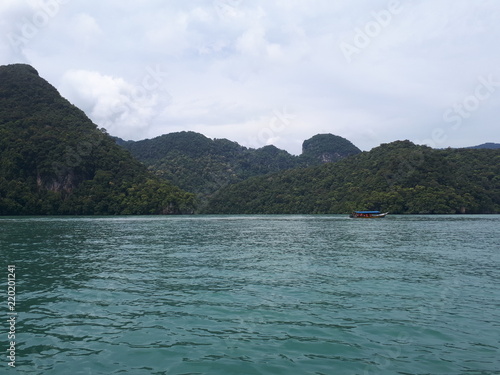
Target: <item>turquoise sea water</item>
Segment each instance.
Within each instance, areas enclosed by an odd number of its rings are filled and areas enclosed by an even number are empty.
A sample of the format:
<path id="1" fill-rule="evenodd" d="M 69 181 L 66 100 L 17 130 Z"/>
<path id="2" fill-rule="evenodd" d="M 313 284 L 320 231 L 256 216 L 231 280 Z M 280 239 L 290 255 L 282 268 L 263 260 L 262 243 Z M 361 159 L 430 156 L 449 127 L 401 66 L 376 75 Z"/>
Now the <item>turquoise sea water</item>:
<path id="1" fill-rule="evenodd" d="M 0 275 L 7 290 L 8 265 L 16 266 L 16 368 L 8 366 L 8 315 L 6 290 L 0 308 L 2 321 L 0 373 L 11 374 L 421 374 L 500 374 L 500 216 L 392 216 L 378 220 L 349 219 L 344 216 L 239 216 L 48 218 L 0 218 Z"/>

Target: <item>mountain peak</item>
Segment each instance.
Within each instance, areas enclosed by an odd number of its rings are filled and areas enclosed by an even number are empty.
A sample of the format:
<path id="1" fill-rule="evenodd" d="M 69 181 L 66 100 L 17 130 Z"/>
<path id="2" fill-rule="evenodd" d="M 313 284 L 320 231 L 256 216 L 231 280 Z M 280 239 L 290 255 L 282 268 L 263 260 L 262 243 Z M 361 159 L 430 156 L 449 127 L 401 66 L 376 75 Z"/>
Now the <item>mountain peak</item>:
<path id="1" fill-rule="evenodd" d="M 10 74 L 14 73 L 23 74 L 33 74 L 39 76 L 38 72 L 35 68 L 28 64 L 20 63 L 14 63 L 16 64 L 12 64 L 0 66 L 0 72 L 4 71 L 10 73 Z"/>
<path id="2" fill-rule="evenodd" d="M 345 138 L 331 134 L 318 134 L 303 142 L 302 149 L 302 156 L 307 158 L 320 160 L 322 163 L 335 162 L 346 157 L 360 153 L 362 151 Z"/>
<path id="3" fill-rule="evenodd" d="M 0 117 L 4 122 L 22 120 L 34 116 L 49 116 L 67 106 L 71 106 L 67 100 L 61 97 L 57 89 L 44 79 L 40 77 L 36 69 L 29 65 L 25 64 L 12 64 L 10 65 L 0 66 Z M 78 110 L 80 117 L 86 121 L 90 121 L 82 111 Z"/>

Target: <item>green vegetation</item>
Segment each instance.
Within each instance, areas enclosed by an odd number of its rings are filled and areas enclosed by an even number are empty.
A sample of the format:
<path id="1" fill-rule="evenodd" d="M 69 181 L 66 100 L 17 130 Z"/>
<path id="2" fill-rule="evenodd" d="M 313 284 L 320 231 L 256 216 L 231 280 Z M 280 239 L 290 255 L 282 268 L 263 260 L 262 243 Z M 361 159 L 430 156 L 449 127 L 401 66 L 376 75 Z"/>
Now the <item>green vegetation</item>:
<path id="1" fill-rule="evenodd" d="M 458 149 L 436 150 L 423 146 L 417 146 L 408 141 L 397 141 L 340 161 L 334 164 L 327 164 L 316 167 L 286 171 L 272 175 L 254 178 L 222 189 L 210 202 L 204 212 L 209 213 L 283 214 L 294 213 L 309 214 L 346 213 L 360 209 L 389 211 L 393 213 L 422 214 L 487 213 L 500 213 L 500 151 L 487 149 Z"/>
<path id="2" fill-rule="evenodd" d="M 349 141 L 341 137 L 330 134 L 319 134 L 303 142 L 302 150 L 303 149 L 301 157 L 304 161 L 307 161 L 306 165 L 314 165 L 322 163 L 336 162 L 349 156 L 355 155 L 361 152 L 360 150 Z"/>
<path id="3" fill-rule="evenodd" d="M 436 150 L 404 140 L 382 145 L 368 152 L 362 152 L 345 139 L 329 134 L 316 135 L 303 143 L 303 153 L 298 157 L 272 146 L 250 149 L 225 139 L 210 139 L 195 132 L 181 132 L 137 142 L 114 139 L 91 122 L 83 112 L 61 97 L 55 88 L 39 77 L 35 69 L 27 65 L 0 66 L 0 215 L 20 215 L 73 214 L 81 215 L 215 213 L 231 214 L 344 213 L 361 209 L 413 214 L 434 213 L 500 213 L 500 151 L 495 144 L 484 144 L 478 148 Z"/>
<path id="4" fill-rule="evenodd" d="M 136 142 L 117 139 L 117 143 L 129 150 L 135 157 L 146 165 L 157 175 L 172 182 L 183 189 L 197 194 L 201 202 L 205 203 L 216 192 L 226 186 L 254 177 L 296 168 L 317 165 L 327 162 L 333 162 L 362 151 L 343 138 L 329 134 L 317 135 L 303 143 L 303 154 L 297 157 L 273 146 L 267 146 L 257 149 L 249 149 L 226 139 L 210 139 L 201 134 L 193 132 L 180 132 L 160 136 L 150 140 L 145 140 Z"/>
<path id="5" fill-rule="evenodd" d="M 195 198 L 193 194 L 187 193 L 150 173 L 124 149 L 116 145 L 113 139 L 91 122 L 83 112 L 61 97 L 55 88 L 38 76 L 37 71 L 28 65 L 16 64 L 0 67 L 0 215 L 20 215 L 71 214 L 87 215 L 122 214 L 156 214 L 191 213 L 194 209 Z"/>

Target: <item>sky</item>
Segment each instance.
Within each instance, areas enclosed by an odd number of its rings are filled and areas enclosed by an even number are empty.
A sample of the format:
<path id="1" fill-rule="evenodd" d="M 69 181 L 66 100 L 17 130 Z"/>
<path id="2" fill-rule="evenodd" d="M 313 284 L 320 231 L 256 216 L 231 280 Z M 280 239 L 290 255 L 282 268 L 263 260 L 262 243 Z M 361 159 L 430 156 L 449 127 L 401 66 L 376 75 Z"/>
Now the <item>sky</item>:
<path id="1" fill-rule="evenodd" d="M 404 139 L 438 148 L 472 146 L 487 142 L 500 142 L 500 1 L 496 0 L 187 0 L 3 0 L 0 4 L 0 64 L 29 63 L 68 100 L 84 111 L 100 128 L 127 140 L 138 140 L 178 131 L 195 131 L 212 138 L 226 138 L 255 149 L 270 144 L 300 155 L 302 142 L 316 134 L 331 133 L 346 138 L 364 151 L 385 143 Z"/>

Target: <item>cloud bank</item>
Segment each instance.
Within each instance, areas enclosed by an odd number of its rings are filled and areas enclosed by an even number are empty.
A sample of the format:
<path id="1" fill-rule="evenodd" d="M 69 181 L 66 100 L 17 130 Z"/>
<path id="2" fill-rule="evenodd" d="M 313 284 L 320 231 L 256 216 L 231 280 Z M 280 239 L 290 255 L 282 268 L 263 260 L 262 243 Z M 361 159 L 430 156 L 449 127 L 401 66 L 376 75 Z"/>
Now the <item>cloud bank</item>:
<path id="1" fill-rule="evenodd" d="M 464 0 L 383 1 L 375 0 L 336 1 L 316 0 L 258 0 L 128 1 L 87 2 L 72 0 L 4 0 L 0 6 L 0 64 L 23 62 L 31 64 L 68 99 L 84 110 L 93 121 L 113 135 L 136 140 L 180 130 L 198 131 L 210 137 L 227 138 L 252 147 L 272 144 L 298 154 L 302 141 L 317 133 L 331 133 L 345 137 L 362 149 L 369 149 L 381 143 L 403 138 L 437 147 L 469 146 L 489 141 L 500 142 L 499 117 L 500 91 L 499 50 L 495 47 L 500 34 L 500 3 L 490 0 L 472 2 Z"/>

